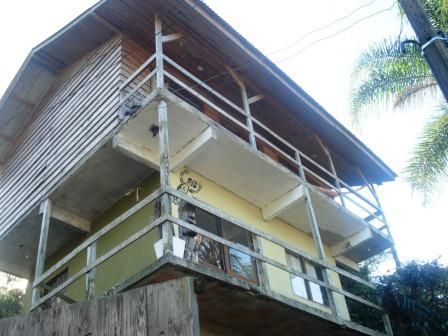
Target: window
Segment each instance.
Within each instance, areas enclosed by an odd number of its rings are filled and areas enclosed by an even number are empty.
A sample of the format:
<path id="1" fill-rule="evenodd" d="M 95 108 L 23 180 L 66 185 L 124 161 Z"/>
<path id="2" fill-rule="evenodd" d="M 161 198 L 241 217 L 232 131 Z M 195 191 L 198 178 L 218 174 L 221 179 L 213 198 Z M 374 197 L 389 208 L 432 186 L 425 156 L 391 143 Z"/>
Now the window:
<path id="1" fill-rule="evenodd" d="M 325 289 L 319 285 L 310 281 L 304 279 L 298 276 L 291 274 L 291 284 L 293 292 L 296 295 L 315 302 L 321 304 L 328 305 L 327 295 Z M 318 280 L 323 281 L 323 277 L 321 268 L 319 266 L 312 263 L 299 256 L 287 254 L 287 261 L 289 266 L 298 271 L 306 274 Z"/>
<path id="2" fill-rule="evenodd" d="M 213 266 L 241 279 L 257 283 L 257 273 L 255 260 L 245 253 L 223 245 L 213 240 L 201 235 L 190 235 L 185 231 L 181 231 L 182 238 L 186 240 L 186 250 L 185 257 L 201 264 Z M 253 250 L 252 240 L 249 232 L 229 222 L 200 209 L 189 206 L 182 206 L 180 209 L 180 217 L 202 229 L 221 237 L 229 241 L 243 246 Z M 194 209 L 194 215 L 191 213 Z"/>

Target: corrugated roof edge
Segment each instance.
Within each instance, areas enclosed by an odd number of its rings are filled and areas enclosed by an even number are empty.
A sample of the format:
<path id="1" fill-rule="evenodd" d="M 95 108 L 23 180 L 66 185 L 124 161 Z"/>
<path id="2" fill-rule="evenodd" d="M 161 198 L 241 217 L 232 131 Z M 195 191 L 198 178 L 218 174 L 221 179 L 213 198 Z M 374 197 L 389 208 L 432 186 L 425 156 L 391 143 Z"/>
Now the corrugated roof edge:
<path id="1" fill-rule="evenodd" d="M 298 94 L 303 96 L 313 106 L 315 111 L 327 122 L 331 124 L 340 131 L 343 135 L 357 146 L 367 155 L 373 160 L 377 162 L 390 177 L 393 181 L 398 175 L 383 161 L 367 146 L 347 128 L 335 118 L 309 95 L 292 79 L 282 70 L 265 55 L 245 38 L 234 28 L 222 18 L 210 7 L 203 0 L 186 0 L 187 3 L 194 2 L 194 8 L 199 6 L 206 11 L 226 29 L 238 39 L 242 43 L 259 57 L 268 66 L 275 72 L 279 74 Z"/>

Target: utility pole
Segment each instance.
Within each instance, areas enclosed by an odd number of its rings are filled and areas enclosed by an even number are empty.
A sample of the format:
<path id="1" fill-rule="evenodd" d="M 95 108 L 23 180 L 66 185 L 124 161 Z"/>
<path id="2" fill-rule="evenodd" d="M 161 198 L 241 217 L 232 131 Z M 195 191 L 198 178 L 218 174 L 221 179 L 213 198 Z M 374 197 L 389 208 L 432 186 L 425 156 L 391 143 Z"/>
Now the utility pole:
<path id="1" fill-rule="evenodd" d="M 428 18 L 419 0 L 398 0 L 412 26 L 417 36 L 422 47 L 422 52 L 433 73 L 434 76 L 447 102 L 448 102 L 448 50 L 446 45 L 446 41 L 442 38 L 434 28 Z"/>

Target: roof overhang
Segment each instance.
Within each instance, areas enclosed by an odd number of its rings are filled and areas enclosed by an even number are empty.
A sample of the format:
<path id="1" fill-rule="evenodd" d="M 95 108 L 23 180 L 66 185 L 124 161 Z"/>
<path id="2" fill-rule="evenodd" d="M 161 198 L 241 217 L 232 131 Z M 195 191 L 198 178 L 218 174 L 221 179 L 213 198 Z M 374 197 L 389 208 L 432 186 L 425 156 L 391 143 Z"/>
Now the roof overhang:
<path id="1" fill-rule="evenodd" d="M 395 179 L 396 174 L 376 155 L 345 127 L 333 117 L 280 69 L 205 4 L 199 0 L 155 0 L 142 3 L 134 0 L 102 0 L 81 15 L 55 34 L 33 49 L 0 101 L 0 136 L 0 162 L 5 161 L 20 139 L 21 134 L 33 117 L 34 113 L 42 99 L 49 92 L 56 73 L 64 69 L 118 33 L 129 34 L 138 34 L 140 38 L 153 35 L 151 13 L 157 11 L 180 24 L 186 25 L 203 39 L 236 61 L 245 64 L 249 62 L 257 64 L 257 71 L 250 72 L 258 83 L 268 83 L 267 90 L 291 109 L 291 116 L 304 122 L 327 142 L 332 149 L 351 164 L 361 169 L 371 182 L 378 184 Z M 36 85 L 29 87 L 25 85 L 31 78 Z M 26 99 L 19 103 L 17 97 Z M 13 117 L 14 123 L 9 122 Z M 294 132 L 290 130 L 292 138 Z"/>

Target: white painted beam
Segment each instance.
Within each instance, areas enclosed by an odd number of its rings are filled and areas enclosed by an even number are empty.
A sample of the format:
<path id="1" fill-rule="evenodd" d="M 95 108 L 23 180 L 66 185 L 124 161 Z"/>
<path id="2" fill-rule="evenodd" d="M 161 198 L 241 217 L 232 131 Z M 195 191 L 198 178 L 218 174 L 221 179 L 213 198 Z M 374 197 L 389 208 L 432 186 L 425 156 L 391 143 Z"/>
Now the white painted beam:
<path id="1" fill-rule="evenodd" d="M 337 257 L 346 253 L 358 245 L 368 240 L 374 238 L 370 228 L 367 227 L 347 238 L 344 240 L 337 243 L 331 247 L 331 252 L 333 257 Z"/>
<path id="2" fill-rule="evenodd" d="M 260 94 L 249 98 L 248 101 L 249 105 L 253 104 L 259 101 L 264 98 L 264 95 L 262 94 Z"/>
<path id="3" fill-rule="evenodd" d="M 177 40 L 185 37 L 184 36 L 182 33 L 176 33 L 174 34 L 166 35 L 162 37 L 162 42 L 165 43 Z"/>
<path id="4" fill-rule="evenodd" d="M 117 150 L 131 158 L 152 168 L 159 171 L 159 155 L 153 151 L 135 142 L 120 134 L 119 134 L 114 137 L 112 142 L 113 148 Z"/>
<path id="5" fill-rule="evenodd" d="M 216 140 L 217 136 L 215 130 L 211 127 L 209 127 L 206 129 L 196 137 L 193 139 L 185 146 L 171 158 L 171 169 L 175 172 L 179 171 L 199 154 L 204 147 L 209 141 Z"/>
<path id="6" fill-rule="evenodd" d="M 57 207 L 53 205 L 51 213 L 51 217 L 70 226 L 74 227 L 74 228 L 83 232 L 90 232 L 91 228 L 91 223 L 90 221 L 72 213 L 64 209 Z"/>
<path id="7" fill-rule="evenodd" d="M 267 205 L 262 208 L 262 213 L 263 219 L 269 221 L 276 217 L 280 214 L 288 209 L 292 206 L 305 199 L 305 194 L 304 189 L 302 185 L 297 187 L 286 193 L 274 201 Z"/>
<path id="8" fill-rule="evenodd" d="M 359 264 L 346 257 L 342 256 L 339 256 L 335 258 L 338 262 L 351 269 L 357 272 L 360 272 L 360 269 Z"/>

